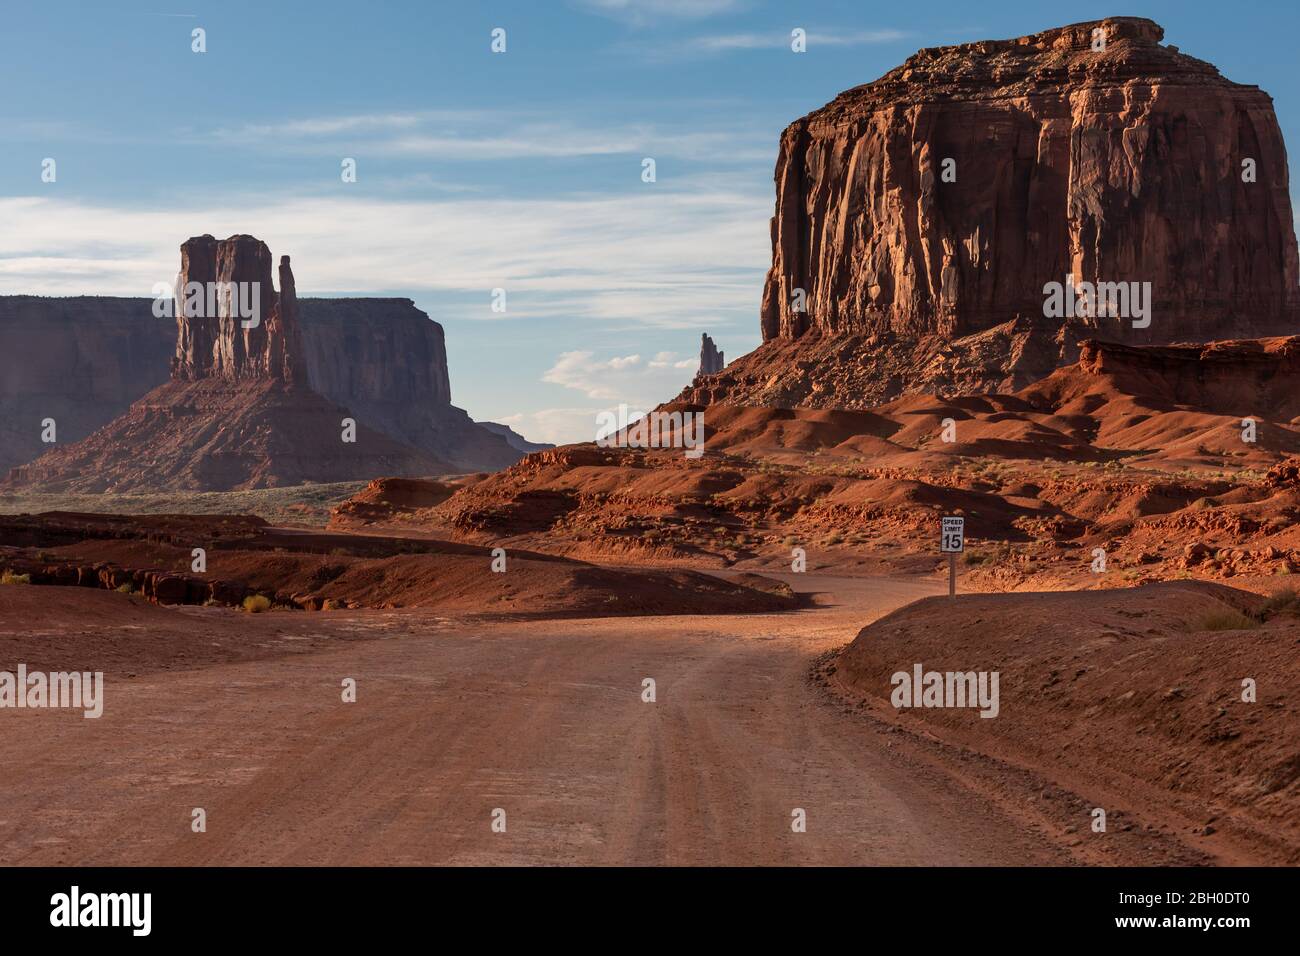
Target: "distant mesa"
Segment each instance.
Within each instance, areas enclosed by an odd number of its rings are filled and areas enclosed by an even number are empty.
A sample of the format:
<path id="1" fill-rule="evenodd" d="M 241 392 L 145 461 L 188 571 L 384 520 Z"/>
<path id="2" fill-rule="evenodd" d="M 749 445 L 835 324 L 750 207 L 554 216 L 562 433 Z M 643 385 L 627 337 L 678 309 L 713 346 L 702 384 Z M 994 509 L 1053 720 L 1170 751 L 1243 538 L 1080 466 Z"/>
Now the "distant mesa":
<path id="1" fill-rule="evenodd" d="M 47 417 L 56 419 L 60 446 L 75 443 L 124 413 L 132 403 L 173 377 L 192 382 L 215 370 L 218 377 L 241 379 L 279 365 L 278 379 L 295 379 L 346 410 L 361 423 L 460 472 L 492 471 L 510 464 L 526 453 L 505 437 L 479 425 L 452 403 L 443 328 L 405 298 L 299 298 L 294 294 L 297 343 L 287 351 L 291 367 L 284 367 L 270 297 L 259 299 L 263 320 L 248 329 L 232 321 L 226 334 L 219 314 L 182 324 L 154 317 L 152 300 L 140 298 L 0 296 L 0 472 L 29 463 L 50 449 L 40 441 L 39 421 Z M 228 247 L 225 275 L 257 275 L 270 291 L 271 258 L 259 259 L 266 246 L 251 240 Z M 186 242 L 192 275 L 217 280 L 217 241 L 209 236 Z"/>
<path id="2" fill-rule="evenodd" d="M 1080 341 L 1098 337 L 1134 346 L 1294 334 L 1300 291 L 1285 147 L 1269 95 L 1256 87 L 1228 81 L 1210 64 L 1161 44 L 1163 29 L 1151 20 L 1116 16 L 1014 39 L 923 49 L 877 81 L 849 90 L 784 130 L 776 165 L 771 261 L 760 311 L 761 347 L 681 394 L 690 403 L 866 408 L 914 392 L 970 394 L 1015 390 L 1077 359 Z M 1045 317 L 1044 286 L 1070 277 L 1079 282 L 1150 283 L 1149 324 L 1117 314 Z"/>
<path id="3" fill-rule="evenodd" d="M 287 256 L 280 259 L 278 293 L 271 280 L 271 253 L 263 242 L 242 234 L 221 241 L 205 235 L 183 243 L 176 307 L 176 332 L 170 379 L 137 400 L 122 414 L 81 441 L 56 447 L 35 461 L 13 469 L 4 483 L 8 488 L 37 485 L 48 491 L 230 490 L 370 478 L 377 475 L 408 476 L 452 473 L 461 466 L 370 426 L 358 413 L 327 398 L 309 386 L 309 364 L 299 325 L 295 284 Z M 218 298 L 215 313 L 203 302 L 186 303 L 182 293 L 194 284 L 238 291 Z M 473 427 L 484 449 L 502 449 L 500 459 L 507 462 L 521 457 L 499 437 Z M 255 290 L 261 313 L 252 321 L 238 307 L 240 289 Z M 365 370 L 360 368 L 348 386 L 366 398 Z M 356 422 L 352 441 L 345 440 L 346 418 Z"/>
<path id="4" fill-rule="evenodd" d="M 554 444 L 534 442 L 527 439 L 508 426 L 494 422 L 475 422 L 478 427 L 503 438 L 510 447 L 523 454 L 527 454 L 552 448 Z"/>

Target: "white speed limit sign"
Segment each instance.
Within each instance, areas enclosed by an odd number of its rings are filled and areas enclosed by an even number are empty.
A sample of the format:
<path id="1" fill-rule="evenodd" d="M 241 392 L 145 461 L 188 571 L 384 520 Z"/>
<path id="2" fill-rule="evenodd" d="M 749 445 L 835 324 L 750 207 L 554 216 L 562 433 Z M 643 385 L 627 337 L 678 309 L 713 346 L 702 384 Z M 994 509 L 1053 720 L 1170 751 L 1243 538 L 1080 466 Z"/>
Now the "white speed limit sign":
<path id="1" fill-rule="evenodd" d="M 961 553 L 964 549 L 964 517 L 956 516 L 944 516 L 941 520 L 941 553 Z"/>

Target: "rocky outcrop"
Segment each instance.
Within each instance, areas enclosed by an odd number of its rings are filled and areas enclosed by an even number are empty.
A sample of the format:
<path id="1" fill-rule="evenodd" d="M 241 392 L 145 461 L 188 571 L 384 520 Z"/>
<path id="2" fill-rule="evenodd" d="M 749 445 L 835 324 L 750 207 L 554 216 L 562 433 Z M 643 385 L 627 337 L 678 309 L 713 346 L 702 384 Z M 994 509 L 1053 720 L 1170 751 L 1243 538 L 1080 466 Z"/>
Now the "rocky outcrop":
<path id="1" fill-rule="evenodd" d="M 760 313 L 764 348 L 727 368 L 728 380 L 703 386 L 716 401 L 755 402 L 760 392 L 788 393 L 800 402 L 850 405 L 885 400 L 928 384 L 913 375 L 942 379 L 947 347 L 986 334 L 1023 338 L 1046 361 L 1043 344 L 1062 339 L 1054 363 L 1073 361 L 1072 344 L 1092 335 L 1136 345 L 1287 334 L 1297 329 L 1297 259 L 1286 154 L 1270 97 L 1259 88 L 1230 82 L 1211 65 L 1164 45 L 1160 26 L 1140 18 L 1107 18 L 1020 38 L 922 50 L 875 82 L 847 91 L 783 132 L 776 169 L 776 209 L 771 225 L 773 255 Z M 1046 285 L 1070 282 L 1150 283 L 1149 315 L 1053 315 L 1045 309 Z M 871 371 L 871 395 L 844 394 L 842 387 L 858 367 Z M 811 338 L 803 369 L 777 345 Z M 1001 367 L 956 383 L 958 389 L 978 388 L 1007 371 Z"/>
<path id="2" fill-rule="evenodd" d="M 1084 341 L 1081 346 L 1078 368 L 1084 374 L 1108 379 L 1119 392 L 1211 413 L 1287 422 L 1300 415 L 1300 337 L 1279 337 L 1254 340 L 1213 342 L 1208 344 L 1164 347 L 1135 347 L 1099 341 Z"/>
<path id="3" fill-rule="evenodd" d="M 696 377 L 716 374 L 726 366 L 723 353 L 717 349 L 713 341 L 706 333 L 702 333 L 702 340 L 700 356 L 700 365 Z"/>

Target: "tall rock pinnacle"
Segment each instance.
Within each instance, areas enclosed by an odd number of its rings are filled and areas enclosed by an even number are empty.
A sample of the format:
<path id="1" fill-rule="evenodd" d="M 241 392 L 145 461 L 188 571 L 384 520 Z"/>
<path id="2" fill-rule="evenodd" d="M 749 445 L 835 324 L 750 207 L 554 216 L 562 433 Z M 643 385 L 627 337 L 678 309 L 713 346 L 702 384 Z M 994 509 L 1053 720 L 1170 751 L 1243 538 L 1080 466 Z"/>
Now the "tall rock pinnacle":
<path id="1" fill-rule="evenodd" d="M 717 349 L 713 341 L 707 333 L 702 333 L 702 340 L 700 356 L 700 366 L 697 375 L 711 375 L 721 371 L 725 367 L 724 354 Z"/>
<path id="2" fill-rule="evenodd" d="M 279 267 L 280 293 L 275 292 L 271 274 L 272 256 L 264 242 L 245 234 L 218 241 L 206 235 L 187 240 L 181 247 L 181 271 L 177 281 L 175 307 L 178 329 L 176 353 L 172 363 L 172 379 L 190 381 L 206 378 L 245 379 L 269 379 L 304 382 L 303 355 L 298 331 L 296 293 L 288 256 L 282 256 Z"/>

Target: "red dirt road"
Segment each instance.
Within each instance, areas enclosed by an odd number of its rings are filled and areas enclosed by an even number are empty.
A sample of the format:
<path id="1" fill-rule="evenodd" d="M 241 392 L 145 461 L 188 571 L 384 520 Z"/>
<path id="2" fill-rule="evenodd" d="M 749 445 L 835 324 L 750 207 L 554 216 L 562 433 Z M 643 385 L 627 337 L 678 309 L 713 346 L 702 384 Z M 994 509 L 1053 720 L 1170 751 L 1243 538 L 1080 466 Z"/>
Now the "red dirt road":
<path id="1" fill-rule="evenodd" d="M 364 630 L 375 638 L 323 644 L 301 653 L 128 676 L 108 672 L 105 713 L 98 721 L 65 711 L 0 711 L 0 864 L 1002 864 L 1194 862 L 1199 858 L 1155 827 L 1101 850 L 1075 830 L 1079 818 L 1066 799 L 1041 799 L 1044 783 L 1031 775 L 853 714 L 809 678 L 816 656 L 846 643 L 872 618 L 939 589 L 939 582 L 827 578 L 790 575 L 793 586 L 821 592 L 821 607 L 787 614 L 465 624 L 414 610 L 281 616 L 333 632 Z M 359 701 L 342 703 L 340 682 L 355 677 Z M 207 832 L 191 833 L 191 811 L 206 810 Z M 657 702 L 640 700 L 644 677 L 657 681 Z M 807 832 L 791 832 L 793 809 L 806 810 Z M 495 807 L 506 812 L 506 833 L 490 828 Z"/>

